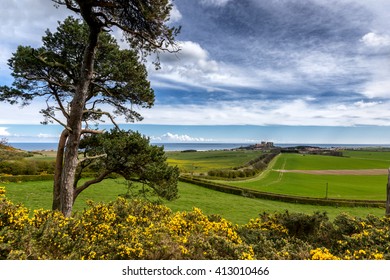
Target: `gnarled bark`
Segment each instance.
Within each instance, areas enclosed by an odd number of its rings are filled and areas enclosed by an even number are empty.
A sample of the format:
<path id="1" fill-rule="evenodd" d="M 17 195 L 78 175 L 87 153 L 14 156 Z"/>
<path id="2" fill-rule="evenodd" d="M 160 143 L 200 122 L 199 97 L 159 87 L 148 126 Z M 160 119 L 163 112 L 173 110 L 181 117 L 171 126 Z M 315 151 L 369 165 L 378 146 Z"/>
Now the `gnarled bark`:
<path id="1" fill-rule="evenodd" d="M 61 134 L 58 145 L 56 158 L 56 162 L 54 174 L 53 198 L 52 209 L 55 210 L 60 210 L 61 206 L 60 198 L 61 196 L 61 187 L 63 163 L 66 140 L 68 139 L 69 131 L 65 129 L 64 129 L 62 133 Z"/>
<path id="2" fill-rule="evenodd" d="M 93 25 L 93 23 L 89 22 L 88 23 L 90 30 L 89 41 L 84 53 L 84 58 L 82 63 L 80 80 L 79 80 L 74 97 L 71 103 L 71 109 L 68 120 L 67 125 L 69 128 L 69 135 L 67 139 L 64 160 L 64 165 L 61 178 L 60 207 L 61 212 L 67 217 L 71 216 L 74 200 L 75 198 L 74 185 L 76 170 L 78 163 L 78 151 L 80 139 L 82 131 L 82 125 L 85 103 L 89 93 L 89 88 L 93 75 L 94 63 L 95 55 L 100 31 L 100 26 Z"/>

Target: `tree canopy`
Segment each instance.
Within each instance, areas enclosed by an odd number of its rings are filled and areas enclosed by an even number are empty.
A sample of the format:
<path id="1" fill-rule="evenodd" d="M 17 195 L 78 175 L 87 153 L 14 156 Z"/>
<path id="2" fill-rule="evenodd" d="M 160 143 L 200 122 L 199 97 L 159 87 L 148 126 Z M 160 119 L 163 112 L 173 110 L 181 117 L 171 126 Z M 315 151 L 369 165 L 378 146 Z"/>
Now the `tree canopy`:
<path id="1" fill-rule="evenodd" d="M 9 65 L 13 72 L 14 82 L 12 87 L 1 87 L 0 100 L 8 101 L 12 104 L 19 102 L 23 105 L 27 105 L 34 99 L 40 97 L 45 99 L 47 106 L 41 111 L 45 117 L 44 123 L 56 121 L 66 126 L 65 121 L 70 116 L 70 105 L 76 90 L 75 85 L 79 80 L 83 53 L 88 39 L 88 26 L 80 20 L 69 17 L 63 23 L 59 23 L 56 32 L 46 31 L 46 35 L 42 38 L 43 46 L 35 49 L 29 46 L 20 46 L 9 61 Z M 100 33 L 94 68 L 94 74 L 91 81 L 83 110 L 83 121 L 100 121 L 104 115 L 114 121 L 114 115 L 123 115 L 127 121 L 142 120 L 140 114 L 133 109 L 134 105 L 149 108 L 154 104 L 154 93 L 147 78 L 147 73 L 136 52 L 132 50 L 121 50 L 115 39 L 109 33 Z M 112 113 L 105 109 L 108 105 L 113 108 Z M 59 112 L 62 116 L 58 117 Z"/>
<path id="2" fill-rule="evenodd" d="M 170 51 L 175 44 L 174 39 L 180 29 L 168 26 L 169 14 L 172 6 L 168 0 L 51 0 L 58 6 L 64 6 L 81 17 L 82 21 L 70 18 L 60 25 L 55 33 L 48 31 L 42 39 L 43 46 L 37 49 L 27 46 L 19 46 L 16 52 L 9 61 L 9 65 L 13 72 L 14 82 L 11 87 L 5 86 L 0 87 L 0 101 L 6 101 L 12 104 L 19 103 L 23 105 L 29 104 L 33 99 L 40 98 L 46 101 L 47 106 L 40 111 L 45 117 L 44 123 L 55 121 L 65 127 L 59 139 L 53 194 L 53 209 L 60 209 L 66 217 L 71 215 L 73 204 L 77 195 L 75 187 L 77 169 L 80 163 L 79 157 L 79 143 L 85 133 L 102 133 L 90 128 L 89 121 L 101 121 L 104 115 L 115 124 L 114 118 L 117 114 L 124 116 L 127 122 L 143 119 L 134 107 L 151 107 L 154 102 L 154 94 L 149 82 L 144 64 L 146 55 L 153 52 Z M 130 46 L 130 50 L 120 50 L 118 45 L 109 32 L 114 29 L 120 29 Z M 112 108 L 112 111 L 106 110 L 107 106 Z"/>
<path id="3" fill-rule="evenodd" d="M 116 173 L 122 176 L 128 181 L 137 182 L 147 186 L 151 189 L 160 197 L 170 200 L 177 198 L 178 193 L 177 186 L 177 180 L 179 175 L 179 171 L 177 167 L 169 166 L 166 161 L 166 156 L 162 147 L 150 145 L 149 140 L 137 132 L 114 129 L 110 131 L 100 134 L 93 134 L 81 140 L 80 147 L 83 151 L 84 157 L 79 166 L 77 179 L 81 178 L 83 170 L 87 168 L 95 170 L 97 174 L 96 178 L 76 188 L 76 196 L 91 183 L 95 183 L 102 180 L 112 173 Z"/>
<path id="4" fill-rule="evenodd" d="M 172 6 L 169 0 L 51 0 L 58 5 L 63 5 L 72 11 L 82 16 L 89 26 L 98 29 L 102 29 L 109 30 L 113 28 L 117 28 L 122 31 L 131 48 L 139 51 L 144 54 L 148 54 L 157 50 L 169 50 L 174 43 L 174 37 L 180 32 L 180 28 L 168 26 L 166 23 L 169 19 L 170 13 Z"/>

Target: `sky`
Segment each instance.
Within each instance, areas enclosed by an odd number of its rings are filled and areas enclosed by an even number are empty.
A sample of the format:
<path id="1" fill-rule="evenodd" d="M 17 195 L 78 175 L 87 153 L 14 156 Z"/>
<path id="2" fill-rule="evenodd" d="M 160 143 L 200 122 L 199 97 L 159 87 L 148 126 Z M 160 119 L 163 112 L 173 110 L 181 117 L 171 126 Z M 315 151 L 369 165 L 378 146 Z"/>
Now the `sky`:
<path id="1" fill-rule="evenodd" d="M 161 54 L 161 69 L 156 71 L 151 63 L 147 64 L 150 81 L 156 95 L 155 105 L 150 109 L 139 110 L 145 119 L 136 125 L 124 126 L 139 130 L 156 141 L 199 142 L 251 142 L 262 141 L 312 143 L 373 143 L 390 144 L 390 4 L 388 0 L 198 0 L 175 0 L 169 23 L 183 28 L 176 40 L 182 51 L 176 54 Z M 18 45 L 40 46 L 45 29 L 55 30 L 57 23 L 72 13 L 63 8 L 56 9 L 50 0 L 13 0 L 0 3 L 0 85 L 13 83 L 7 62 Z M 0 138 L 5 137 L 11 141 L 54 141 L 59 134 L 57 126 L 45 127 L 39 124 L 43 117 L 38 112 L 45 105 L 34 101 L 30 106 L 21 108 L 0 102 Z"/>

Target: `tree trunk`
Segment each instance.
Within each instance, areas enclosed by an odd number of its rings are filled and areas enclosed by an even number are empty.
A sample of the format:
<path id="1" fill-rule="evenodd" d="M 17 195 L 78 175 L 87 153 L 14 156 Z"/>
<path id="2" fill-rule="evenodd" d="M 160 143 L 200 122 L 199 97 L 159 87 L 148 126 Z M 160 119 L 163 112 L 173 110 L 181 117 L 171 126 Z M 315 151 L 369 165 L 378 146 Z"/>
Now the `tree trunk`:
<path id="1" fill-rule="evenodd" d="M 387 191 L 386 208 L 386 216 L 390 216 L 390 169 L 388 169 L 388 176 Z"/>
<path id="2" fill-rule="evenodd" d="M 68 130 L 65 129 L 61 134 L 57 150 L 56 162 L 54 174 L 53 198 L 52 209 L 53 210 L 60 210 L 61 206 L 61 183 L 64 155 L 65 146 L 67 138 L 69 134 Z"/>
<path id="3" fill-rule="evenodd" d="M 71 215 L 75 196 L 74 183 L 76 170 L 78 163 L 78 149 L 81 135 L 83 115 L 86 101 L 89 91 L 90 84 L 93 76 L 94 62 L 100 27 L 89 25 L 89 42 L 84 52 L 82 65 L 80 74 L 80 78 L 77 84 L 75 94 L 70 105 L 70 113 L 67 122 L 67 126 L 69 129 L 69 135 L 67 138 L 64 159 L 64 163 L 61 175 L 60 202 L 60 209 L 64 216 L 68 217 Z"/>

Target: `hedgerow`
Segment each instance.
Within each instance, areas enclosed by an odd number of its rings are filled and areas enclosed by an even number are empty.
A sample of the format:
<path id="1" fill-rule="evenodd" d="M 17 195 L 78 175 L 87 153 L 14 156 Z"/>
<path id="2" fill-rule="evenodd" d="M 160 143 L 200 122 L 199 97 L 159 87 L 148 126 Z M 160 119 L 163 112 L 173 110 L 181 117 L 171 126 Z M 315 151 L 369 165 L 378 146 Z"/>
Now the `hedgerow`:
<path id="1" fill-rule="evenodd" d="M 208 171 L 207 176 L 214 179 L 219 178 L 227 178 L 232 179 L 239 178 L 252 177 L 258 174 L 266 168 L 268 164 L 275 156 L 279 154 L 276 150 L 275 152 L 267 153 L 262 154 L 258 157 L 241 166 L 234 167 L 233 169 L 217 169 Z"/>
<path id="2" fill-rule="evenodd" d="M 298 213 L 264 213 L 244 225 L 238 226 L 217 215 L 207 216 L 198 208 L 185 212 L 173 212 L 165 206 L 139 200 L 128 200 L 121 198 L 109 203 L 97 203 L 89 202 L 88 208 L 81 212 L 75 214 L 70 218 L 65 218 L 60 212 L 40 209 L 31 212 L 22 205 L 13 203 L 5 197 L 5 189 L 0 187 L 0 259 L 98 259 L 102 260 L 121 259 L 195 259 L 199 260 L 218 259 L 312 259 L 316 260 L 359 259 L 390 259 L 390 218 L 370 216 L 359 218 L 341 214 L 331 222 L 325 213 L 316 213 L 309 215 Z"/>

